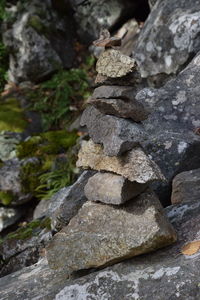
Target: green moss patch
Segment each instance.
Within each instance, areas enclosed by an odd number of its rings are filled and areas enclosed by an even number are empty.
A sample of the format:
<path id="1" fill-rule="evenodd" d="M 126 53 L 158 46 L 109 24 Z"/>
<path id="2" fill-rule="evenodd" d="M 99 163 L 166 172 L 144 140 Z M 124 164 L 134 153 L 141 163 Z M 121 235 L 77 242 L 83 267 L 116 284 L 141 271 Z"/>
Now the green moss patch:
<path id="1" fill-rule="evenodd" d="M 9 98 L 5 100 L 0 100 L 0 131 L 22 132 L 27 128 L 28 123 L 25 118 L 25 116 L 23 110 L 20 106 L 18 101 L 14 98 Z"/>
<path id="2" fill-rule="evenodd" d="M 0 202 L 4 205 L 6 206 L 11 204 L 12 201 L 14 197 L 12 193 L 10 192 L 4 191 L 0 191 Z"/>

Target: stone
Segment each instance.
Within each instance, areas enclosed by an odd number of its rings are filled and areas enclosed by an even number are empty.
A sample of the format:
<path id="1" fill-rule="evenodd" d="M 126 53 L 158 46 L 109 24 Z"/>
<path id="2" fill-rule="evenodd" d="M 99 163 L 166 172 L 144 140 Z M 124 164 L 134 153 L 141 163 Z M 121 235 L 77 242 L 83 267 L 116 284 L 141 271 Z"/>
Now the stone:
<path id="1" fill-rule="evenodd" d="M 111 86 L 103 85 L 102 86 L 95 88 L 93 93 L 91 97 L 93 99 L 101 99 L 103 98 L 108 99 L 112 98 L 111 99 L 115 98 L 116 99 L 130 100 L 134 100 L 135 98 L 135 88 L 130 86 L 115 86 L 109 85 Z"/>
<path id="2" fill-rule="evenodd" d="M 199 201 L 200 199 L 200 169 L 194 169 L 196 170 L 192 170 L 180 173 L 174 177 L 172 185 L 172 193 L 171 200 L 172 204 L 182 203 L 195 201 Z"/>
<path id="3" fill-rule="evenodd" d="M 151 299 L 156 300 L 167 300 L 174 299 L 189 300 L 187 299 L 195 300 L 199 298 L 200 255 L 200 251 L 191 256 L 183 255 L 180 251 L 185 244 L 191 241 L 200 239 L 199 229 L 200 215 L 200 202 L 195 202 L 174 206 L 169 206 L 166 211 L 178 234 L 178 241 L 169 247 L 163 248 L 151 254 L 139 256 L 125 262 L 123 262 L 75 280 L 71 280 L 67 282 L 65 287 L 53 297 L 57 300 L 74 299 L 78 300 L 87 299 L 103 299 L 116 300 L 127 299 L 140 300 L 138 299 L 147 300 Z M 13 295 L 7 286 L 5 289 L 8 295 Z M 12 299 L 11 296 L 8 300 Z"/>
<path id="4" fill-rule="evenodd" d="M 19 144 L 22 139 L 21 134 L 12 132 L 0 132 L 0 159 L 1 161 L 5 161 L 16 157 L 16 148 L 17 144 Z"/>
<path id="5" fill-rule="evenodd" d="M 165 84 L 162 88 L 158 89 L 147 88 L 142 90 L 136 95 L 136 99 L 152 107 L 152 111 L 148 118 L 142 122 L 145 129 L 148 134 L 148 139 L 142 144 L 145 150 L 152 158 L 156 162 L 167 179 L 167 182 L 161 186 L 155 187 L 161 201 L 166 205 L 170 204 L 171 186 L 171 182 L 175 175 L 184 171 L 200 168 L 200 135 L 197 133 L 200 126 L 199 114 L 200 108 L 200 84 L 199 80 L 200 72 L 200 52 L 185 69 L 174 79 Z"/>
<path id="6" fill-rule="evenodd" d="M 111 49 L 104 51 L 100 56 L 97 62 L 96 67 L 96 72 L 100 74 L 111 78 L 122 77 L 129 73 L 133 71 L 136 65 L 135 60 L 131 58 L 128 56 L 121 54 L 121 52 L 117 50 Z"/>
<path id="7" fill-rule="evenodd" d="M 125 118 L 129 118 L 136 122 L 139 122 L 145 120 L 148 116 L 149 112 L 145 109 L 143 105 L 136 101 L 125 100 L 119 99 L 104 99 L 106 98 L 99 99 L 95 99 L 91 98 L 88 100 L 88 104 L 91 104 L 103 114 L 114 115 L 118 117 Z"/>
<path id="8" fill-rule="evenodd" d="M 87 200 L 84 193 L 84 188 L 89 178 L 95 174 L 97 172 L 89 170 L 88 171 L 84 171 L 79 177 L 75 183 L 69 187 L 67 187 L 62 189 L 52 197 L 49 207 L 47 215 L 50 217 L 51 221 L 52 230 L 57 231 L 59 230 L 63 227 L 67 225 L 72 218 L 73 217 L 77 214 L 79 210 L 86 201 Z"/>
<path id="9" fill-rule="evenodd" d="M 105 154 L 111 156 L 118 156 L 131 149 L 136 146 L 146 138 L 146 134 L 141 124 L 133 123 L 132 121 L 116 117 L 117 116 L 105 115 L 103 114 L 94 107 L 92 106 L 88 106 L 83 113 L 81 119 L 81 125 L 84 126 L 86 125 L 88 130 L 89 135 L 94 142 L 97 143 L 103 144 Z"/>
<path id="10" fill-rule="evenodd" d="M 12 208 L 0 207 L 0 232 L 11 225 L 15 224 L 20 218 L 22 216 L 22 212 L 18 209 Z"/>
<path id="11" fill-rule="evenodd" d="M 97 201 L 102 202 L 108 204 L 120 205 L 142 193 L 147 186 L 146 184 L 140 184 L 135 182 L 131 182 L 121 176 L 115 174 L 109 173 L 98 173 L 93 176 L 89 178 L 84 190 L 86 196 L 88 200 L 93 201 Z"/>
<path id="12" fill-rule="evenodd" d="M 90 43 L 99 37 L 99 34 L 102 29 L 103 28 L 107 29 L 111 29 L 118 24 L 119 24 L 126 19 L 130 18 L 130 10 L 133 15 L 139 5 L 140 5 L 141 1 L 127 1 L 125 2 L 121 0 L 110 0 L 109 3 L 103 0 L 88 0 L 86 4 L 84 0 L 70 0 L 73 9 L 75 13 L 74 16 L 77 26 L 77 30 L 80 38 L 85 42 Z"/>
<path id="13" fill-rule="evenodd" d="M 200 43 L 199 39 L 200 29 L 200 0 L 195 1 L 191 0 L 188 1 L 184 0 L 177 1 L 171 0 L 166 1 L 158 0 L 154 6 L 153 6 L 149 16 L 140 34 L 137 42 L 133 50 L 133 56 L 136 60 L 142 77 L 147 77 L 164 73 L 167 74 L 174 74 L 181 70 L 187 62 L 191 60 L 200 49 Z"/>
<path id="14" fill-rule="evenodd" d="M 81 149 L 78 155 L 77 167 L 90 168 L 99 171 L 107 171 L 115 173 L 124 177 L 131 181 L 143 184 L 159 180 L 165 180 L 160 170 L 157 166 L 144 152 L 141 147 L 137 147 L 120 157 L 110 157 L 105 155 L 101 146 L 92 142 L 92 140 L 87 141 L 83 141 Z"/>
<path id="15" fill-rule="evenodd" d="M 18 83 L 25 81 L 37 82 L 46 79 L 48 75 L 62 68 L 70 68 L 76 55 L 73 47 L 73 41 L 75 34 L 75 27 L 73 24 L 72 13 L 68 10 L 63 17 L 63 14 L 58 13 L 52 6 L 51 1 L 45 1 L 33 0 L 29 6 L 22 5 L 14 6 L 9 10 L 11 17 L 8 21 L 4 21 L 3 28 L 3 41 L 7 48 L 10 55 L 10 59 L 8 76 L 11 82 Z"/>
<path id="16" fill-rule="evenodd" d="M 64 227 L 60 232 L 55 235 L 47 247 L 47 257 L 50 267 L 54 269 L 66 269 L 66 272 L 72 273 L 75 271 L 101 267 L 118 262 L 131 257 L 150 252 L 157 249 L 171 244 L 176 241 L 176 236 L 175 232 L 165 216 L 160 203 L 156 196 L 150 191 L 146 191 L 133 201 L 126 202 L 125 206 L 117 207 L 88 201 L 83 206 L 75 217 L 70 222 L 67 227 Z"/>
<path id="17" fill-rule="evenodd" d="M 37 262 L 41 256 L 43 250 L 45 246 L 49 242 L 52 237 L 49 226 L 49 219 L 42 219 L 34 220 L 23 227 L 19 227 L 19 229 L 13 232 L 11 232 L 1 240 L 0 247 L 0 254 L 2 261 L 1 260 L 0 277 L 1 277 L 13 272 L 17 271 L 25 267 Z"/>
<path id="18" fill-rule="evenodd" d="M 176 205 L 172 205 L 165 209 L 168 217 L 177 232 L 178 237 L 178 241 L 172 245 L 148 254 L 136 257 L 110 267 L 97 271 L 78 279 L 68 279 L 68 274 L 64 271 L 57 271 L 50 269 L 45 258 L 41 260 L 36 264 L 28 267 L 4 277 L 0 281 L 0 292 L 2 300 L 24 300 L 24 298 L 30 299 L 47 300 L 58 300 L 74 299 L 78 300 L 93 299 L 106 299 L 115 300 L 130 299 L 137 300 L 141 299 L 146 300 L 152 299 L 157 300 L 163 299 L 167 300 L 175 298 L 183 300 L 194 299 L 199 299 L 200 251 L 191 256 L 182 255 L 180 250 L 186 243 L 200 239 L 199 231 L 200 213 L 200 202 L 192 202 Z"/>
<path id="19" fill-rule="evenodd" d="M 149 5 L 151 9 L 152 9 L 152 8 L 155 4 L 157 1 L 158 0 L 148 0 Z"/>

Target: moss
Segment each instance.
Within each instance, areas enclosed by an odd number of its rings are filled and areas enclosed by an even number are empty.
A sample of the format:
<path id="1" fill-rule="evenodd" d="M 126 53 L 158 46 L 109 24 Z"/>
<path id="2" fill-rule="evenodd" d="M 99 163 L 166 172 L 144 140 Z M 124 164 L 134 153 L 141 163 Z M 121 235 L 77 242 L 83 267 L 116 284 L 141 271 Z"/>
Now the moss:
<path id="1" fill-rule="evenodd" d="M 31 17 L 30 15 L 27 25 L 31 27 L 35 30 L 40 34 L 42 34 L 46 33 L 47 29 L 46 28 L 39 17 L 36 15 L 32 15 Z"/>
<path id="2" fill-rule="evenodd" d="M 21 107 L 20 106 L 18 101 L 14 98 L 9 98 L 3 101 L 0 100 L 0 131 L 2 131 L 23 132 L 26 128 L 28 124 L 28 123 L 25 118 L 25 116 Z"/>
<path id="3" fill-rule="evenodd" d="M 2 204 L 6 206 L 10 204 L 12 201 L 14 197 L 12 193 L 11 192 L 1 191 L 0 192 L 0 201 Z"/>
<path id="4" fill-rule="evenodd" d="M 51 228 L 51 222 L 50 218 L 46 217 L 47 218 L 33 220 L 33 221 L 29 223 L 25 226 L 20 228 L 14 232 L 9 233 L 1 242 L 9 240 L 14 240 L 12 239 L 19 240 L 23 240 L 31 238 L 31 237 L 39 235 L 40 232 L 44 229 L 50 230 Z"/>
<path id="5" fill-rule="evenodd" d="M 39 136 L 33 136 L 27 140 L 20 143 L 17 147 L 16 151 L 19 158 L 24 158 L 36 156 L 37 152 L 39 153 L 38 145 L 42 142 L 42 138 Z"/>
<path id="6" fill-rule="evenodd" d="M 25 162 L 22 166 L 20 170 L 20 176 L 21 182 L 23 189 L 23 193 L 31 193 L 34 197 L 35 195 L 35 191 L 40 183 L 39 178 L 39 177 L 41 174 L 41 169 L 42 165 L 41 161 L 37 160 L 30 160 L 32 161 Z"/>

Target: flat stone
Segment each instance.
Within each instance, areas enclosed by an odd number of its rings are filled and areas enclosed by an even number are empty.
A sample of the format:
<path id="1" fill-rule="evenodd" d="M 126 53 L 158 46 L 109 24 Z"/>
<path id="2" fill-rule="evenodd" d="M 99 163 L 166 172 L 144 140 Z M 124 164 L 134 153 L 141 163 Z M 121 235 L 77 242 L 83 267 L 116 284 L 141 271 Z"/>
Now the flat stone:
<path id="1" fill-rule="evenodd" d="M 59 300 L 74 299 L 79 300 L 92 299 L 96 299 L 100 300 L 104 299 L 115 300 L 129 299 L 134 300 L 147 300 L 151 299 L 158 300 L 163 299 L 167 300 L 171 299 L 192 300 L 199 298 L 200 259 L 200 251 L 191 256 L 181 254 L 181 248 L 190 241 L 200 239 L 199 227 L 200 219 L 200 202 L 191 202 L 182 204 L 169 206 L 165 211 L 169 219 L 177 232 L 178 237 L 178 241 L 170 246 L 145 255 L 135 257 L 126 261 L 104 269 L 92 273 L 75 280 L 73 279 L 68 280 L 68 273 L 64 271 L 57 271 L 50 269 L 45 258 L 36 264 L 4 277 L 0 281 L 0 292 L 2 300 L 22 300 L 26 299 L 43 300 Z"/>
<path id="2" fill-rule="evenodd" d="M 135 93 L 133 92 L 135 91 L 134 87 L 124 86 L 117 86 L 113 85 L 113 86 L 106 85 L 102 85 L 102 86 L 95 88 L 95 89 L 91 97 L 91 98 L 95 99 L 100 99 L 104 98 L 109 99 L 117 98 L 127 100 L 134 100 Z"/>
<path id="3" fill-rule="evenodd" d="M 135 60 L 129 57 L 130 56 L 123 55 L 120 51 L 112 49 L 111 49 L 104 51 L 100 56 L 96 65 L 96 69 L 97 73 L 113 78 L 120 77 L 122 77 L 131 72 L 132 72 L 136 65 Z"/>
<path id="4" fill-rule="evenodd" d="M 89 299 L 99 299 L 120 300 L 124 299 L 131 300 L 162 300 L 178 299 L 185 300 L 195 300 L 199 299 L 200 256 L 200 251 L 193 255 L 189 256 L 181 254 L 181 248 L 189 242 L 200 239 L 199 225 L 200 219 L 200 202 L 194 202 L 185 204 L 170 206 L 166 211 L 170 220 L 177 231 L 178 235 L 178 241 L 169 247 L 164 248 L 150 254 L 139 256 L 124 262 L 115 265 L 75 280 L 70 280 L 62 290 L 54 296 L 56 300 L 74 299 L 78 300 Z M 12 293 L 7 286 L 5 288 L 2 281 L 2 287 L 3 293 L 10 295 L 10 300 Z"/>
<path id="5" fill-rule="evenodd" d="M 192 170 L 180 173 L 174 177 L 172 185 L 172 193 L 171 200 L 172 204 L 175 204 L 183 202 L 183 203 L 188 202 L 196 201 L 200 201 L 200 169 L 194 169 L 196 170 Z"/>
<path id="6" fill-rule="evenodd" d="M 12 208 L 0 207 L 0 232 L 4 229 L 11 225 L 15 224 L 15 222 L 19 220 L 22 215 L 22 212 L 18 209 Z"/>
<path id="7" fill-rule="evenodd" d="M 115 174 L 109 173 L 98 173 L 91 177 L 90 177 L 84 189 L 87 199 L 91 201 L 99 201 L 104 203 L 117 205 L 122 204 L 127 201 L 135 197 L 142 192 L 143 192 L 147 185 L 129 181 L 123 177 Z"/>
<path id="8" fill-rule="evenodd" d="M 84 126 L 86 125 L 89 133 L 89 135 L 94 142 L 97 143 L 103 144 L 104 148 L 104 154 L 111 156 L 118 156 L 127 151 L 131 149 L 137 145 L 141 142 L 145 140 L 146 134 L 141 124 L 136 124 L 129 120 L 124 119 L 109 115 L 105 115 L 103 114 L 93 106 L 88 106 L 85 110 L 82 115 L 81 121 L 81 125 Z"/>
<path id="9" fill-rule="evenodd" d="M 131 257 L 152 251 L 170 244 L 177 240 L 175 232 L 165 216 L 160 203 L 156 196 L 150 190 L 138 196 L 134 201 L 129 201 L 122 207 L 117 207 L 88 201 L 82 207 L 77 215 L 70 222 L 67 227 L 63 228 L 60 232 L 55 235 L 46 249 L 48 262 L 53 269 L 65 269 L 69 272 L 92 268 L 100 267 L 115 263 Z"/>
<path id="10" fill-rule="evenodd" d="M 141 147 L 137 147 L 126 153 L 120 157 L 110 157 L 105 155 L 101 146 L 92 142 L 92 140 L 87 141 L 83 141 L 81 149 L 78 155 L 77 167 L 89 168 L 100 171 L 101 170 L 113 172 L 123 176 L 131 181 L 134 181 L 140 183 L 146 183 L 151 182 L 157 180 L 165 180 L 160 170 L 157 166 L 144 152 Z"/>

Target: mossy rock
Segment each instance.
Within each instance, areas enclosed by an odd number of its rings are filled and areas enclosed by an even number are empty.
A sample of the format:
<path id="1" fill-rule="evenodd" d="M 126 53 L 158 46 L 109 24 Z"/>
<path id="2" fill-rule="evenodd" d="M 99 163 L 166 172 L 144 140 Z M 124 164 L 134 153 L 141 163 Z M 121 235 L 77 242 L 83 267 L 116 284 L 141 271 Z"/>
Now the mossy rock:
<path id="1" fill-rule="evenodd" d="M 12 201 L 14 198 L 14 196 L 11 192 L 7 191 L 0 191 L 0 203 L 1 203 L 6 206 L 10 205 Z"/>
<path id="2" fill-rule="evenodd" d="M 22 132 L 27 128 L 28 124 L 27 120 L 26 119 L 22 108 L 21 108 L 18 100 L 14 98 L 8 98 L 5 100 L 0 99 L 0 131 L 20 132 Z"/>
<path id="3" fill-rule="evenodd" d="M 28 21 L 27 26 L 29 26 L 33 28 L 38 34 L 45 34 L 49 31 L 48 30 L 45 26 L 41 20 L 39 16 L 35 15 L 31 15 L 33 16 L 30 16 Z"/>

